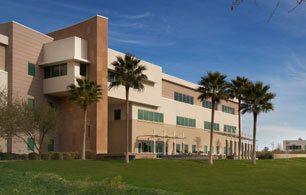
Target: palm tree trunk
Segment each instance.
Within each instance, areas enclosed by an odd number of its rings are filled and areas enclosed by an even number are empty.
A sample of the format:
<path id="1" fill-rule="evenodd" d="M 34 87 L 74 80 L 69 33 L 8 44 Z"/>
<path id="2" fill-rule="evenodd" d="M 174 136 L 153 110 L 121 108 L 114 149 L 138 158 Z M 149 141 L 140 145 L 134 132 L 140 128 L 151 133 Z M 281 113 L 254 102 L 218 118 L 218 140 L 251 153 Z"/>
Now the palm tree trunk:
<path id="1" fill-rule="evenodd" d="M 129 163 L 129 153 L 128 155 L 129 150 L 129 146 L 128 142 L 129 140 L 128 136 L 129 132 L 129 87 L 126 87 L 126 146 L 125 161 L 127 163 Z"/>
<path id="2" fill-rule="evenodd" d="M 241 114 L 240 110 L 241 106 L 241 99 L 239 99 L 238 106 L 238 117 L 239 133 L 239 137 L 238 152 L 238 160 L 241 160 Z"/>
<path id="3" fill-rule="evenodd" d="M 253 112 L 254 121 L 253 134 L 253 141 L 252 156 L 252 164 L 254 164 L 255 166 L 256 162 L 256 129 L 257 117 L 257 113 L 255 112 Z"/>
<path id="4" fill-rule="evenodd" d="M 215 105 L 215 101 L 212 97 L 212 106 L 211 121 L 211 125 L 210 140 L 210 146 L 209 159 L 208 163 L 211 165 L 213 165 L 212 149 L 213 145 L 212 147 L 213 143 L 213 136 L 214 120 Z"/>
<path id="5" fill-rule="evenodd" d="M 82 151 L 81 158 L 82 160 L 86 160 L 86 130 L 87 114 L 87 108 L 85 108 L 84 111 L 84 121 L 83 138 Z"/>

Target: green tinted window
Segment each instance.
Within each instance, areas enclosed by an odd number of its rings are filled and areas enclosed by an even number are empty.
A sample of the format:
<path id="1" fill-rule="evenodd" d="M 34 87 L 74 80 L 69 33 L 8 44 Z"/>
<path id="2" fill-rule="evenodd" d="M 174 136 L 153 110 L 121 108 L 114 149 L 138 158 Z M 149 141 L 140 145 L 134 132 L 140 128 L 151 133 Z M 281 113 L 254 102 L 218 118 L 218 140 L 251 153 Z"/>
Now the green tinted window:
<path id="1" fill-rule="evenodd" d="M 211 128 L 211 123 L 206 121 L 204 121 L 204 129 L 206 129 L 210 130 Z M 217 131 L 219 131 L 219 123 L 214 123 L 213 129 Z"/>
<path id="2" fill-rule="evenodd" d="M 28 63 L 28 75 L 35 76 L 35 64 L 31 63 Z"/>
<path id="3" fill-rule="evenodd" d="M 28 138 L 27 141 L 27 150 L 30 151 L 34 151 L 34 142 L 32 138 Z"/>
<path id="4" fill-rule="evenodd" d="M 236 133 L 236 127 L 235 126 L 225 125 L 224 126 L 224 132 L 235 133 Z"/>
<path id="5" fill-rule="evenodd" d="M 148 121 L 157 122 L 163 123 L 163 114 L 161 113 L 154 112 L 142 110 L 140 109 L 138 109 L 138 119 L 140 120 L 144 120 Z"/>
<path id="6" fill-rule="evenodd" d="M 179 153 L 180 153 L 180 144 L 176 144 L 176 152 Z"/>
<path id="7" fill-rule="evenodd" d="M 138 118 L 139 120 L 143 120 L 144 118 L 144 117 L 143 114 L 144 116 L 144 111 L 139 109 L 138 110 Z"/>
<path id="8" fill-rule="evenodd" d="M 224 154 L 226 154 L 226 147 L 224 147 Z"/>
<path id="9" fill-rule="evenodd" d="M 233 114 L 235 114 L 235 109 L 231 107 L 223 105 L 222 106 L 222 111 L 226 113 Z"/>
<path id="10" fill-rule="evenodd" d="M 177 120 L 176 123 L 178 125 L 190 127 L 196 127 L 196 121 L 197 120 L 193 119 L 182 117 L 177 116 L 176 119 Z"/>
<path id="11" fill-rule="evenodd" d="M 192 153 L 195 153 L 196 151 L 196 145 L 192 145 Z"/>
<path id="12" fill-rule="evenodd" d="M 184 153 L 188 153 L 188 144 L 185 144 L 184 147 Z"/>
<path id="13" fill-rule="evenodd" d="M 174 92 L 174 100 L 190 104 L 194 104 L 194 98 L 191 96 L 185 94 L 177 93 L 179 92 Z"/>
<path id="14" fill-rule="evenodd" d="M 28 101 L 28 105 L 30 108 L 34 108 L 35 104 L 35 100 L 34 99 L 30 99 L 29 97 Z"/>
<path id="15" fill-rule="evenodd" d="M 207 145 L 205 145 L 204 148 L 204 153 L 207 153 L 208 152 L 207 147 Z"/>

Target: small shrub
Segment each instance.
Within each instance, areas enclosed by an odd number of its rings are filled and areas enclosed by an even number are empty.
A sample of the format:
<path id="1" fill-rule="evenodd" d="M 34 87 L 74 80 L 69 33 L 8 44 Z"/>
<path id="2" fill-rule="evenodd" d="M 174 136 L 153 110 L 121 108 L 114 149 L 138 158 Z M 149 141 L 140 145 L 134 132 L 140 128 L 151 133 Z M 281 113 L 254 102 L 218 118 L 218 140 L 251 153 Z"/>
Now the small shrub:
<path id="1" fill-rule="evenodd" d="M 86 159 L 96 159 L 97 157 L 96 156 L 96 152 L 92 151 L 93 150 L 89 150 L 87 151 L 86 152 Z"/>
<path id="2" fill-rule="evenodd" d="M 63 153 L 63 160 L 71 160 L 72 158 L 71 153 L 67 152 L 63 152 L 62 155 Z"/>
<path id="3" fill-rule="evenodd" d="M 20 160 L 28 160 L 29 159 L 27 154 L 21 154 L 20 156 L 19 154 Z"/>
<path id="4" fill-rule="evenodd" d="M 63 160 L 63 153 L 57 152 L 53 152 L 51 155 L 51 159 L 54 160 Z"/>
<path id="5" fill-rule="evenodd" d="M 266 152 L 257 152 L 256 155 L 258 159 L 272 159 L 273 157 L 273 153 L 268 151 Z"/>
<path id="6" fill-rule="evenodd" d="M 44 160 L 50 160 L 51 158 L 51 154 L 49 153 L 45 153 L 41 154 L 41 159 Z"/>
<path id="7" fill-rule="evenodd" d="M 70 152 L 70 155 L 72 160 L 75 159 L 80 159 L 80 154 L 77 152 Z"/>
<path id="8" fill-rule="evenodd" d="M 39 159 L 39 155 L 37 153 L 33 152 L 31 153 L 29 153 L 28 156 L 29 160 L 38 160 Z"/>

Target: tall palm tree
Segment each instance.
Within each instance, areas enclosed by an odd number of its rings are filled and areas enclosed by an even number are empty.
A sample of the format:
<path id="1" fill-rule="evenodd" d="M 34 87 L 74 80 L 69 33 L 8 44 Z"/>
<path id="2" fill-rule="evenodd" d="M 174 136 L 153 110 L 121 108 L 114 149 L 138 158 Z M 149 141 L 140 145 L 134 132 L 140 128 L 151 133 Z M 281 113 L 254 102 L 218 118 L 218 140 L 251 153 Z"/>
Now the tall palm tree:
<path id="1" fill-rule="evenodd" d="M 242 113 L 253 113 L 253 137 L 252 158 L 252 162 L 255 166 L 256 162 L 256 133 L 257 117 L 260 113 L 264 112 L 265 113 L 274 110 L 273 103 L 272 105 L 271 101 L 276 95 L 267 91 L 271 88 L 270 87 L 269 85 L 265 85 L 264 86 L 262 82 L 258 82 L 254 83 L 250 81 L 244 93 L 244 101 L 241 106 Z"/>
<path id="2" fill-rule="evenodd" d="M 200 93 L 200 94 L 198 98 L 201 102 L 202 101 L 209 98 L 211 99 L 212 107 L 211 105 L 212 110 L 211 115 L 210 146 L 209 159 L 209 164 L 213 164 L 212 151 L 213 137 L 214 117 L 215 108 L 215 104 L 220 102 L 220 100 L 227 100 L 229 97 L 228 87 L 228 83 L 225 81 L 226 75 L 223 75 L 218 72 L 208 72 L 207 74 L 209 75 L 202 77 L 198 84 L 201 86 L 196 90 Z"/>
<path id="3" fill-rule="evenodd" d="M 139 91 L 141 91 L 145 88 L 143 84 L 148 80 L 147 76 L 143 73 L 146 69 L 146 67 L 140 64 L 141 60 L 136 58 L 135 57 L 135 56 L 129 53 L 126 53 L 124 57 L 118 56 L 116 61 L 112 62 L 112 64 L 114 67 L 114 71 L 109 72 L 110 75 L 113 79 L 109 86 L 109 89 L 120 86 L 121 85 L 125 87 L 126 95 L 126 145 L 125 162 L 129 164 L 129 154 L 128 156 L 129 148 L 129 140 L 128 136 L 129 130 L 129 91 L 131 87 Z"/>
<path id="4" fill-rule="evenodd" d="M 232 98 L 237 98 L 238 100 L 238 120 L 239 136 L 238 153 L 238 157 L 239 161 L 241 158 L 241 154 L 240 156 L 241 150 L 241 110 L 241 104 L 243 97 L 244 91 L 248 82 L 249 82 L 247 78 L 237 76 L 236 79 L 232 79 L 231 82 L 229 91 Z"/>
<path id="5" fill-rule="evenodd" d="M 78 105 L 83 109 L 84 113 L 84 118 L 83 137 L 83 141 L 81 155 L 81 159 L 83 160 L 87 159 L 85 154 L 86 150 L 86 131 L 87 113 L 87 109 L 89 105 L 99 102 L 101 98 L 102 92 L 101 86 L 97 84 L 97 83 L 86 78 L 85 79 L 77 78 L 76 80 L 78 85 L 72 84 L 68 86 L 69 92 L 68 97 L 73 103 Z"/>

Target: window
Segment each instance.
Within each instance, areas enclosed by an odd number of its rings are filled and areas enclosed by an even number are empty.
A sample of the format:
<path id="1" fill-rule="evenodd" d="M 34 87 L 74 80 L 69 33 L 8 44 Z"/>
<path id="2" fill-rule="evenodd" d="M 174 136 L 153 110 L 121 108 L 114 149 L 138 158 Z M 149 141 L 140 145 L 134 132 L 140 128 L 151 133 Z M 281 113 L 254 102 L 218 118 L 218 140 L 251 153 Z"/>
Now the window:
<path id="1" fill-rule="evenodd" d="M 178 125 L 190 127 L 196 127 L 196 120 L 194 119 L 186 118 L 177 116 L 176 120 L 176 124 Z"/>
<path id="2" fill-rule="evenodd" d="M 174 100 L 190 104 L 194 104 L 194 97 L 187 95 L 176 92 L 174 92 Z"/>
<path id="3" fill-rule="evenodd" d="M 180 144 L 176 144 L 176 152 L 179 153 L 180 153 Z"/>
<path id="4" fill-rule="evenodd" d="M 35 64 L 29 62 L 28 65 L 28 75 L 35 76 Z"/>
<path id="5" fill-rule="evenodd" d="M 187 153 L 188 153 L 188 144 L 185 144 L 184 147 L 184 152 Z"/>
<path id="6" fill-rule="evenodd" d="M 224 132 L 235 133 L 236 133 L 236 127 L 235 126 L 225 125 L 224 126 Z"/>
<path id="7" fill-rule="evenodd" d="M 196 145 L 192 145 L 192 153 L 196 153 Z"/>
<path id="8" fill-rule="evenodd" d="M 207 153 L 208 152 L 207 145 L 205 145 L 204 148 L 204 153 Z"/>
<path id="9" fill-rule="evenodd" d="M 121 110 L 120 109 L 116 109 L 115 111 L 114 109 L 114 120 L 121 120 Z"/>
<path id="10" fill-rule="evenodd" d="M 113 72 L 109 71 L 108 72 L 108 82 L 113 82 L 115 80 Z"/>
<path id="11" fill-rule="evenodd" d="M 224 147 L 224 154 L 226 154 L 226 147 Z"/>
<path id="12" fill-rule="evenodd" d="M 218 155 L 220 152 L 220 147 L 218 146 L 216 146 L 216 151 Z"/>
<path id="13" fill-rule="evenodd" d="M 139 153 L 143 152 L 147 152 L 152 153 L 153 151 L 153 142 L 149 142 L 149 141 L 147 142 L 142 142 L 138 143 L 138 151 Z"/>
<path id="14" fill-rule="evenodd" d="M 301 145 L 292 145 L 288 147 L 290 148 L 288 149 L 293 150 L 301 150 L 302 149 Z"/>
<path id="15" fill-rule="evenodd" d="M 153 112 L 144 110 L 138 109 L 138 120 L 143 120 L 155 122 L 163 123 L 163 119 L 164 117 L 162 113 Z"/>
<path id="16" fill-rule="evenodd" d="M 28 105 L 30 108 L 34 108 L 35 104 L 35 100 L 33 99 L 28 98 Z"/>
<path id="17" fill-rule="evenodd" d="M 54 151 L 54 139 L 50 139 L 50 141 L 48 145 L 48 151 L 50 152 Z"/>
<path id="18" fill-rule="evenodd" d="M 45 79 L 48 78 L 56 77 L 61 76 L 67 75 L 67 63 L 63 63 L 65 64 L 59 64 L 51 66 L 45 67 L 44 70 L 44 77 Z"/>
<path id="19" fill-rule="evenodd" d="M 213 108 L 212 107 L 212 103 L 210 101 L 204 100 L 203 99 L 202 106 L 209 109 Z M 219 104 L 215 103 L 215 110 L 218 110 L 218 105 Z"/>
<path id="20" fill-rule="evenodd" d="M 28 138 L 27 141 L 27 150 L 30 151 L 34 151 L 34 140 L 32 138 Z"/>
<path id="21" fill-rule="evenodd" d="M 86 64 L 82 63 L 80 63 L 80 75 L 82 76 L 86 76 L 87 74 L 87 69 L 85 68 L 87 68 Z"/>
<path id="22" fill-rule="evenodd" d="M 204 121 L 204 129 L 206 129 L 210 130 L 211 128 L 211 122 Z M 214 123 L 213 129 L 217 131 L 219 131 L 219 123 Z"/>
<path id="23" fill-rule="evenodd" d="M 231 107 L 223 105 L 222 106 L 222 112 L 223 112 L 231 114 L 235 114 L 235 109 Z"/>

